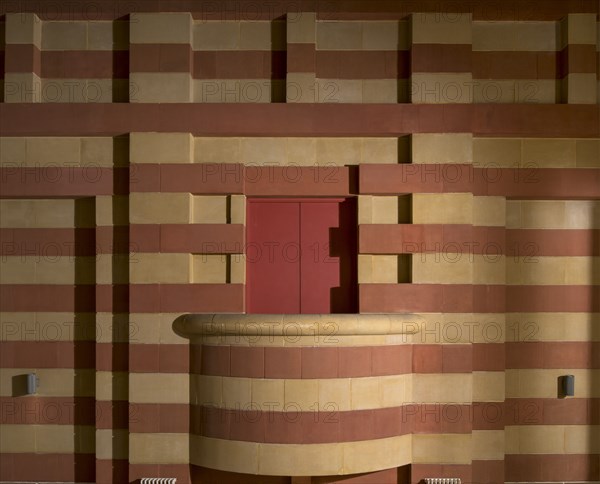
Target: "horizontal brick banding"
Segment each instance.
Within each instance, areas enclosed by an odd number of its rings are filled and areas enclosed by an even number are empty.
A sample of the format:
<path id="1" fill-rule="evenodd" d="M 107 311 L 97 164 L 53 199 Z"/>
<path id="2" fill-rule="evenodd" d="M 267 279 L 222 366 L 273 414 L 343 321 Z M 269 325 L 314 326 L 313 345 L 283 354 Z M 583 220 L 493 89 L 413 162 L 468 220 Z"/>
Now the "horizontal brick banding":
<path id="1" fill-rule="evenodd" d="M 244 51 L 197 51 L 193 53 L 194 64 L 193 69 L 193 78 L 198 79 L 286 79 L 286 51 L 256 51 L 246 50 Z"/>
<path id="2" fill-rule="evenodd" d="M 316 47 L 314 43 L 287 43 L 287 72 L 291 73 L 306 72 L 315 72 L 316 66 Z"/>
<path id="3" fill-rule="evenodd" d="M 259 378 L 310 379 L 364 377 L 403 374 L 410 374 L 412 366 L 413 347 L 409 345 L 344 347 L 335 347 L 333 342 L 331 347 L 293 347 L 285 348 L 271 347 L 221 346 L 203 345 L 200 353 L 202 358 L 193 358 L 191 372 L 199 374 L 208 375 Z M 334 340 L 335 336 L 329 338 Z"/>
<path id="4" fill-rule="evenodd" d="M 569 44 L 560 52 L 559 59 L 559 78 L 563 78 L 572 73 L 596 73 L 597 67 L 596 63 L 597 55 L 596 46 L 592 45 Z"/>
<path id="5" fill-rule="evenodd" d="M 462 72 L 471 72 L 472 69 L 471 44 L 412 44 L 410 54 L 411 72 L 421 72 L 438 73 L 447 72 L 451 73 Z"/>
<path id="6" fill-rule="evenodd" d="M 305 444 L 328 443 L 372 440 L 415 433 L 469 433 L 472 427 L 468 405 L 455 405 L 444 409 L 438 404 L 417 404 L 396 407 L 338 412 L 333 404 L 331 411 L 307 412 L 280 412 L 277 408 L 260 410 L 260 405 L 255 405 L 249 410 L 228 409 L 192 406 L 191 411 L 191 433 L 207 437 L 241 441 L 290 444 Z"/>
<path id="7" fill-rule="evenodd" d="M 189 44 L 131 44 L 129 52 L 130 66 L 131 72 L 191 72 L 194 61 L 194 52 Z"/>
<path id="8" fill-rule="evenodd" d="M 0 458 L 0 481 L 21 481 L 64 482 L 95 482 L 95 454 L 45 454 L 23 453 L 1 453 Z"/>
<path id="9" fill-rule="evenodd" d="M 34 73 L 40 76 L 42 62 L 41 53 L 37 46 L 30 44 L 7 44 L 4 53 L 5 64 L 4 65 L 4 71 L 7 73 Z"/>
<path id="10" fill-rule="evenodd" d="M 95 308 L 94 303 L 94 286 L 79 286 L 80 296 L 85 295 L 85 299 L 79 297 L 77 303 L 75 301 L 74 292 L 77 290 L 75 286 L 69 285 L 7 285 L 5 284 L 0 287 L 0 300 L 5 311 L 25 312 L 40 311 L 65 312 L 72 311 L 77 306 L 80 311 L 89 312 L 93 312 Z"/>
<path id="11" fill-rule="evenodd" d="M 136 192 L 179 192 L 201 194 L 232 194 L 241 193 L 254 196 L 302 196 L 306 195 L 345 196 L 356 193 L 356 167 L 336 166 L 303 167 L 297 166 L 245 166 L 241 164 L 211 164 L 175 164 L 163 165 L 153 164 L 135 165 L 131 191 Z"/>
<path id="12" fill-rule="evenodd" d="M 504 482 L 504 470 L 505 464 L 503 460 L 472 460 L 472 482 L 480 484 L 496 484 L 499 482 Z"/>
<path id="13" fill-rule="evenodd" d="M 498 285 L 480 286 L 460 284 L 359 284 L 359 291 L 360 311 L 365 313 L 376 312 L 447 312 L 451 313 L 478 312 L 496 313 L 505 311 L 505 287 Z"/>
<path id="14" fill-rule="evenodd" d="M 423 344 L 423 345 L 413 345 L 413 373 L 469 373 L 473 370 L 472 359 L 472 354 L 473 350 L 472 345 L 468 344 L 434 345 Z"/>
<path id="15" fill-rule="evenodd" d="M 506 454 L 505 459 L 505 481 L 515 481 L 519 482 L 530 481 L 579 481 L 598 480 L 600 476 L 600 455 L 596 454 L 540 454 L 520 455 Z"/>
<path id="16" fill-rule="evenodd" d="M 536 368 L 543 369 L 559 368 L 580 369 L 600 369 L 600 342 L 555 342 L 546 341 L 542 342 L 509 342 L 505 343 L 506 351 L 506 369 L 532 369 Z"/>
<path id="17" fill-rule="evenodd" d="M 172 344 L 130 344 L 128 348 L 129 352 L 129 373 L 189 373 L 190 362 L 188 345 Z"/>
<path id="18" fill-rule="evenodd" d="M 88 50 L 84 51 L 41 51 L 41 77 L 55 79 L 103 79 L 110 78 L 127 79 L 129 76 L 129 51 L 101 51 Z"/>
<path id="19" fill-rule="evenodd" d="M 506 1 L 501 6 L 491 5 L 483 0 L 472 1 L 434 0 L 425 0 L 418 3 L 418 12 L 472 12 L 474 20 L 496 21 L 501 20 L 538 20 L 557 21 L 569 13 L 578 12 L 598 13 L 598 7 L 592 2 L 582 3 L 578 0 L 567 0 L 556 4 L 541 0 L 535 0 L 524 6 L 517 0 Z M 182 1 L 171 7 L 170 11 L 192 12 L 193 19 L 204 20 L 275 20 L 288 10 L 294 13 L 298 12 L 298 4 L 290 0 L 276 3 L 267 8 L 259 8 L 256 3 L 249 0 L 242 0 L 233 8 L 222 6 L 218 3 L 201 8 L 191 0 Z M 316 17 L 320 20 L 348 20 L 367 19 L 376 20 L 393 19 L 397 20 L 406 18 L 414 9 L 404 4 L 389 0 L 374 4 L 368 0 L 357 1 L 347 0 L 338 3 L 318 5 Z M 114 20 L 131 13 L 164 11 L 164 5 L 157 0 L 135 0 L 123 5 L 117 0 L 103 0 L 94 11 L 93 20 Z M 76 0 L 67 8 L 56 4 L 49 8 L 41 8 L 35 0 L 27 0 L 19 7 L 21 12 L 36 12 L 41 20 L 91 20 L 88 5 L 82 0 Z M 7 8 L 0 11 L 4 13 L 11 10 Z"/>
<path id="20" fill-rule="evenodd" d="M 533 257 L 546 256 L 589 256 L 600 255 L 600 229 L 506 229 L 502 227 L 485 227 L 456 224 L 361 224 L 359 228 L 359 253 L 370 254 L 390 254 L 444 252 L 451 252 L 488 255 L 491 257 L 501 253 L 512 257 L 527 256 Z"/>
<path id="21" fill-rule="evenodd" d="M 190 406 L 186 404 L 167 404 L 133 403 L 129 405 L 129 431 L 133 433 L 188 433 L 190 428 Z"/>
<path id="22" fill-rule="evenodd" d="M 96 196 L 101 195 L 121 194 L 126 193 L 127 189 L 124 176 L 126 168 L 105 168 L 94 165 L 87 167 L 60 167 L 56 166 L 46 167 L 10 167 L 0 168 L 0 198 L 54 197 Z"/>
<path id="23" fill-rule="evenodd" d="M 251 196 L 347 196 L 357 193 L 357 172 L 356 167 L 338 166 L 308 167 L 266 167 L 248 167 L 245 171 L 245 181 L 244 194 Z M 254 170 L 252 176 L 250 170 Z"/>
<path id="24" fill-rule="evenodd" d="M 506 293 L 506 312 L 600 312 L 600 302 L 596 296 L 600 288 L 599 286 L 572 286 L 568 285 L 554 286 L 532 286 L 507 286 Z"/>
<path id="25" fill-rule="evenodd" d="M 387 136 L 393 134 L 444 132 L 449 133 L 471 132 L 477 136 L 570 137 L 597 137 L 600 128 L 596 105 L 568 104 L 508 104 L 381 104 L 373 105 L 351 104 L 291 104 L 199 104 L 195 103 L 173 104 L 120 103 L 106 104 L 8 103 L 3 105 L 3 115 L 0 119 L 0 131 L 3 136 L 113 136 L 127 132 L 190 132 L 196 136 L 285 136 Z"/>
<path id="26" fill-rule="evenodd" d="M 584 286 L 562 285 L 558 286 L 522 285 L 503 286 L 499 285 L 431 284 L 359 284 L 360 312 L 399 312 L 403 311 L 426 312 L 487 312 L 491 313 L 506 312 L 600 312 L 600 302 L 594 296 L 600 290 L 598 286 Z"/>
<path id="27" fill-rule="evenodd" d="M 43 425 L 47 424 L 58 425 L 95 425 L 97 416 L 102 417 L 103 409 L 97 406 L 94 398 L 86 397 L 43 397 L 38 395 L 26 397 L 0 397 L 0 421 L 1 425 L 12 424 Z"/>
<path id="28" fill-rule="evenodd" d="M 505 367 L 505 349 L 504 344 L 492 343 L 476 343 L 472 345 L 472 359 L 473 371 L 504 371 Z"/>
<path id="29" fill-rule="evenodd" d="M 82 369 L 95 367 L 95 343 L 90 341 L 53 341 L 49 342 L 43 341 L 3 341 L 0 356 L 0 367 L 5 368 L 75 368 Z"/>
<path id="30" fill-rule="evenodd" d="M 109 229 L 109 227 L 101 228 L 91 228 L 0 228 L 0 256 L 42 256 L 52 260 L 57 257 L 64 256 L 93 256 L 96 252 L 96 230 Z M 112 253 L 112 243 L 111 246 L 97 247 L 104 253 Z"/>
<path id="31" fill-rule="evenodd" d="M 183 253 L 210 254 L 243 253 L 245 236 L 244 225 L 240 224 L 164 224 L 160 225 L 148 224 L 131 224 L 130 229 L 130 245 L 136 252 L 149 253 Z"/>
<path id="32" fill-rule="evenodd" d="M 592 199 L 600 197 L 600 169 L 588 169 L 566 168 L 555 169 L 547 168 L 475 168 L 469 165 L 460 165 L 401 164 L 397 165 L 362 165 L 359 172 L 359 188 L 361 194 L 451 193 L 460 193 L 471 192 L 475 195 L 484 196 L 505 196 L 509 198 L 532 199 Z"/>
<path id="33" fill-rule="evenodd" d="M 561 399 L 529 398 L 516 399 L 512 398 L 506 400 L 504 404 L 506 417 L 505 421 L 506 425 L 600 425 L 600 398 L 565 398 Z"/>
<path id="34" fill-rule="evenodd" d="M 499 80 L 506 79 L 510 80 L 515 79 L 526 79 L 530 80 L 541 79 L 555 79 L 559 78 L 559 64 L 558 57 L 559 53 L 552 51 L 541 51 L 537 52 L 527 51 L 472 51 L 473 60 L 472 71 L 474 79 L 495 79 Z"/>
<path id="35" fill-rule="evenodd" d="M 316 77 L 326 79 L 406 79 L 410 76 L 409 60 L 410 56 L 408 51 L 330 51 L 318 50 L 316 54 Z"/>
<path id="36" fill-rule="evenodd" d="M 240 284 L 139 284 L 130 286 L 130 311 L 141 313 L 182 312 L 207 312 L 211 313 L 230 312 L 243 312 L 244 285 Z"/>

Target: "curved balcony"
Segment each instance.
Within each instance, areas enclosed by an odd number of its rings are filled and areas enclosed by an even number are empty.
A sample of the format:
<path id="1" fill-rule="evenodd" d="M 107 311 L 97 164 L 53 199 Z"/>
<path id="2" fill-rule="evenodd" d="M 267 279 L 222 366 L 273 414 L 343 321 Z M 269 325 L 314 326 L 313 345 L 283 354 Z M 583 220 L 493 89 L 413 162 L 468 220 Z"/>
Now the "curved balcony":
<path id="1" fill-rule="evenodd" d="M 413 314 L 307 314 L 297 315 L 237 314 L 200 314 L 180 316 L 173 324 L 174 330 L 191 341 L 190 459 L 192 464 L 225 471 L 249 474 L 295 476 L 341 475 L 370 472 L 402 466 L 411 462 L 411 430 L 403 412 L 406 405 L 412 402 L 412 338 L 420 329 L 421 317 Z"/>

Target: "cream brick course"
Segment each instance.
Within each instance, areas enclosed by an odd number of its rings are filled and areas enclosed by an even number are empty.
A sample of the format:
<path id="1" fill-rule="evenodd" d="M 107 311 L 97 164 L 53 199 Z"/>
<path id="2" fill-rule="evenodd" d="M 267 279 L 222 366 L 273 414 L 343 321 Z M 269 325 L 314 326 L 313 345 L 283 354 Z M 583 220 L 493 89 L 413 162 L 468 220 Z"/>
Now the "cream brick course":
<path id="1" fill-rule="evenodd" d="M 189 384 L 189 375 L 176 373 L 129 373 L 129 402 L 142 403 L 189 403 L 190 399 Z"/>
<path id="2" fill-rule="evenodd" d="M 316 45 L 318 50 L 360 50 L 362 45 L 362 25 L 358 22 L 320 21 L 316 23 Z"/>
<path id="3" fill-rule="evenodd" d="M 194 50 L 238 50 L 240 47 L 240 30 L 241 22 L 231 21 L 195 21 L 193 25 L 193 44 Z"/>
<path id="4" fill-rule="evenodd" d="M 6 13 L 5 30 L 5 38 L 7 44 L 32 44 L 40 48 L 42 45 L 42 22 L 36 14 L 23 12 L 17 13 L 10 13 Z"/>
<path id="5" fill-rule="evenodd" d="M 272 50 L 276 51 L 281 50 L 285 50 L 286 46 L 286 40 L 284 37 L 286 34 L 286 24 L 282 21 L 242 21 L 240 24 L 240 50 L 263 50 L 268 51 Z"/>
<path id="6" fill-rule="evenodd" d="M 600 377 L 600 370 L 568 369 L 514 369 L 512 370 L 506 370 L 506 398 L 557 398 L 557 380 L 559 376 L 564 375 L 567 370 L 569 374 L 574 375 L 577 383 L 575 386 L 575 398 L 596 398 L 600 397 L 600 389 L 594 384 Z"/>
<path id="7" fill-rule="evenodd" d="M 241 143 L 241 138 L 233 137 L 198 137 L 194 139 L 194 163 L 238 163 L 242 162 L 240 147 Z"/>
<path id="8" fill-rule="evenodd" d="M 191 204 L 192 200 L 190 195 L 185 193 L 132 193 L 130 196 L 130 223 L 135 224 L 181 224 L 190 223 L 191 219 Z"/>
<path id="9" fill-rule="evenodd" d="M 411 23 L 412 43 L 417 44 L 471 44 L 472 40 L 472 13 L 437 13 L 413 13 L 410 19 Z"/>
<path id="10" fill-rule="evenodd" d="M 525 22 L 505 21 L 497 21 L 473 21 L 473 51 L 556 51 L 558 47 L 556 31 L 556 22 L 548 21 L 529 21 Z"/>
<path id="11" fill-rule="evenodd" d="M 472 194 L 466 193 L 449 193 L 439 194 L 415 193 L 412 198 L 413 208 L 412 216 L 414 224 L 471 224 L 473 219 L 473 212 L 472 208 L 473 198 Z"/>
<path id="12" fill-rule="evenodd" d="M 506 222 L 506 198 L 499 196 L 495 196 L 485 197 L 473 196 L 473 225 L 482 226 L 491 226 L 504 227 Z"/>
<path id="13" fill-rule="evenodd" d="M 430 133 L 416 133 L 411 136 L 412 140 L 412 162 L 417 164 L 422 163 L 426 164 L 449 163 L 469 164 L 473 162 L 473 136 L 469 133 L 454 133 L 450 134 Z"/>
<path id="14" fill-rule="evenodd" d="M 504 402 L 505 396 L 505 375 L 503 371 L 475 371 L 472 373 L 473 381 L 473 402 Z"/>
<path id="15" fill-rule="evenodd" d="M 473 379 L 471 374 L 463 374 L 442 373 L 438 374 L 417 374 L 413 375 L 412 383 L 413 387 L 413 401 L 416 403 L 470 403 L 472 399 Z"/>
<path id="16" fill-rule="evenodd" d="M 594 327 L 600 323 L 600 313 L 507 313 L 507 341 L 600 341 L 600 336 L 594 332 Z"/>
<path id="17" fill-rule="evenodd" d="M 129 461 L 133 464 L 185 464 L 189 463 L 189 434 L 177 433 L 131 433 L 129 437 Z"/>
<path id="18" fill-rule="evenodd" d="M 192 93 L 194 83 L 189 73 L 150 73 L 134 72 L 130 74 L 130 82 L 134 89 L 130 98 L 130 102 L 149 103 L 182 103 L 191 102 L 193 98 Z"/>
<path id="19" fill-rule="evenodd" d="M 588 44 L 597 45 L 597 38 L 598 34 L 597 29 L 596 15 L 589 13 L 570 13 L 560 21 L 561 41 L 561 49 L 570 44 Z"/>
<path id="20" fill-rule="evenodd" d="M 163 12 L 161 13 L 132 13 L 130 16 L 130 42 L 134 44 L 139 43 L 162 44 L 190 44 L 192 40 L 192 18 L 190 12 Z"/>
<path id="21" fill-rule="evenodd" d="M 408 32 L 408 21 L 364 21 L 362 24 L 362 50 L 404 50 L 407 48 L 405 39 Z"/>
<path id="22" fill-rule="evenodd" d="M 175 163 L 188 163 L 192 162 L 193 145 L 194 139 L 190 133 L 130 133 L 130 159 L 131 163 L 158 163 L 162 164 Z"/>
<path id="23" fill-rule="evenodd" d="M 185 284 L 190 283 L 191 262 L 189 254 L 169 253 L 138 253 L 130 258 L 129 270 L 130 272 L 130 283 L 135 284 Z"/>
<path id="24" fill-rule="evenodd" d="M 472 438 L 473 460 L 503 460 L 504 458 L 505 439 L 503 430 L 472 430 Z"/>
<path id="25" fill-rule="evenodd" d="M 89 454 L 94 452 L 95 443 L 93 426 L 73 425 L 21 425 L 3 424 L 3 429 L 0 433 L 0 451 L 4 453 L 26 453 L 49 454 L 62 453 L 66 454 L 73 453 Z M 78 438 L 74 439 L 76 434 Z"/>
<path id="26" fill-rule="evenodd" d="M 292 16 L 288 16 L 286 30 L 287 43 L 315 43 L 316 39 L 316 13 L 303 11 L 304 12 L 298 12 Z"/>
<path id="27" fill-rule="evenodd" d="M 204 196 L 193 196 L 193 223 L 200 224 L 222 224 L 227 223 L 229 217 L 228 208 L 228 196 L 214 195 L 208 195 Z"/>
<path id="28" fill-rule="evenodd" d="M 5 368 L 0 370 L 0 396 L 5 397 L 13 397 L 12 377 L 29 373 L 36 373 L 40 382 L 37 393 L 38 396 L 55 396 L 59 397 L 80 396 L 94 396 L 95 392 L 94 387 L 94 370 L 83 370 L 63 369 Z"/>
<path id="29" fill-rule="evenodd" d="M 404 88 L 402 85 L 405 81 L 400 79 L 362 79 L 362 103 L 389 103 L 408 102 L 400 95 Z"/>
<path id="30" fill-rule="evenodd" d="M 204 254 L 195 254 L 193 257 L 193 276 L 192 278 L 194 283 L 226 283 L 228 278 L 227 268 L 228 266 L 228 255 L 216 254 L 212 255 Z"/>
<path id="31" fill-rule="evenodd" d="M 418 464 L 470 464 L 471 460 L 473 443 L 471 434 L 414 434 L 412 440 L 412 445 L 413 463 Z"/>
<path id="32" fill-rule="evenodd" d="M 83 21 L 44 21 L 42 24 L 42 50 L 87 50 L 87 22 Z"/>
<path id="33" fill-rule="evenodd" d="M 581 168 L 600 168 L 600 139 L 580 139 L 576 141 L 576 167 Z"/>

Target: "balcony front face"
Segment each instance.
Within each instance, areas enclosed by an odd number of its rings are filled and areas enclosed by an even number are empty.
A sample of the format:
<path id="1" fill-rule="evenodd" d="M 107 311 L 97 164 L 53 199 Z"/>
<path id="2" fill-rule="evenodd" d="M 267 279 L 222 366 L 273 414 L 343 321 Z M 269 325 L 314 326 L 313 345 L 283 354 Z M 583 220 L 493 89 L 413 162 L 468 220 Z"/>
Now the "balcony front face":
<path id="1" fill-rule="evenodd" d="M 198 466 L 236 473 L 282 476 L 346 475 L 390 469 L 409 464 L 412 457 L 411 423 L 407 416 L 412 404 L 412 338 L 420 327 L 420 317 L 412 314 L 301 314 L 296 315 L 254 314 L 183 315 L 174 322 L 175 332 L 191 340 L 190 463 Z"/>

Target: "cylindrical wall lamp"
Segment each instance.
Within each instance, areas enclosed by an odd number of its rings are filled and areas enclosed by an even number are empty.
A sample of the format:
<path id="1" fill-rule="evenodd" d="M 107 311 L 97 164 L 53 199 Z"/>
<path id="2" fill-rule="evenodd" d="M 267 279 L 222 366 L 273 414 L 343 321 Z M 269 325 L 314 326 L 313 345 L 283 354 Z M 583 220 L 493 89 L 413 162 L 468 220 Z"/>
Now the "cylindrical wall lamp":
<path id="1" fill-rule="evenodd" d="M 574 383 L 575 385 L 574 375 L 564 375 L 560 377 L 561 381 L 560 389 L 561 387 L 561 393 L 563 397 L 570 396 L 574 396 Z"/>
<path id="2" fill-rule="evenodd" d="M 36 374 L 34 373 L 29 373 L 31 374 L 27 374 L 27 379 L 26 394 L 28 395 L 32 395 L 36 393 L 37 392 L 38 382 L 39 384 L 38 379 Z"/>

